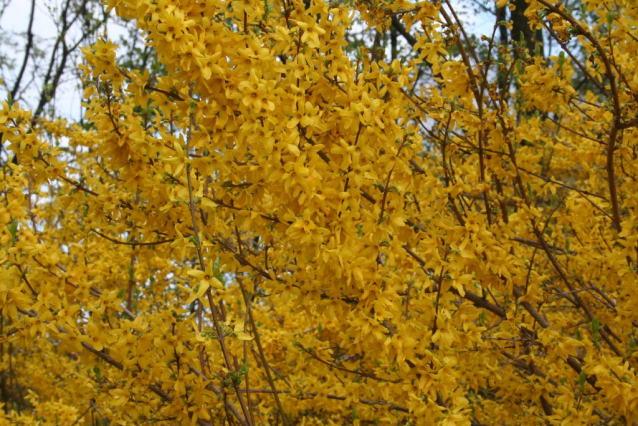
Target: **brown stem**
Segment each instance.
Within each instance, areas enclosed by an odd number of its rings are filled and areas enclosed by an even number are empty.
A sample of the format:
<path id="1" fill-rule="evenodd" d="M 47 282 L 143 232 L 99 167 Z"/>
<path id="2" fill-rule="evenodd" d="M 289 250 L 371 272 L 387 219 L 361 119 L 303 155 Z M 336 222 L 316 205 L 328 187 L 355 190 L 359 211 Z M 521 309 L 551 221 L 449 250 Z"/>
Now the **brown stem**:
<path id="1" fill-rule="evenodd" d="M 85 411 L 81 414 L 80 415 L 70 426 L 74 426 L 78 424 L 79 422 L 86 414 L 92 407 L 90 403 L 89 405 Z"/>
<path id="2" fill-rule="evenodd" d="M 563 19 L 569 22 L 578 32 L 592 43 L 604 65 L 606 75 L 609 80 L 609 85 L 611 92 L 614 120 L 609 136 L 607 147 L 607 159 L 606 166 L 608 177 L 608 183 L 612 208 L 613 224 L 617 232 L 621 232 L 621 222 L 616 183 L 615 180 L 614 156 L 619 128 L 622 127 L 622 114 L 615 74 L 611 63 L 605 51 L 597 38 L 581 25 L 578 21 L 568 14 L 561 8 L 551 4 L 545 0 L 537 0 L 551 11 L 559 15 Z"/>
<path id="3" fill-rule="evenodd" d="M 307 354 L 312 358 L 332 368 L 345 372 L 374 380 L 381 382 L 399 383 L 401 380 L 394 380 L 394 381 L 381 378 L 371 373 L 364 372 L 351 370 L 329 362 L 323 359 L 316 355 L 314 350 L 308 349 L 299 344 L 300 349 Z"/>
<path id="4" fill-rule="evenodd" d="M 261 340 L 252 312 L 251 301 L 245 288 L 241 277 L 237 275 L 237 281 L 244 298 L 247 314 L 259 353 L 260 358 L 264 368 L 269 385 L 273 391 L 273 395 L 275 399 L 283 425 L 287 426 L 288 424 L 284 410 L 277 393 L 276 392 L 276 387 L 270 371 L 269 365 L 266 359 Z"/>
<path id="5" fill-rule="evenodd" d="M 133 294 L 135 285 L 134 272 L 135 263 L 136 257 L 132 252 L 130 256 L 129 273 L 128 291 L 127 298 L 127 310 L 132 311 L 133 299 Z"/>
<path id="6" fill-rule="evenodd" d="M 466 290 L 464 295 L 460 297 L 462 297 L 470 301 L 476 306 L 487 310 L 493 313 L 501 318 L 506 318 L 506 311 L 502 308 L 488 301 L 484 298 L 476 294 Z M 423 267 L 425 266 L 426 262 L 419 256 L 407 245 L 404 245 L 401 247 Z M 460 296 L 460 294 L 454 287 L 450 289 L 451 292 Z M 438 291 L 437 288 L 439 288 L 435 285 L 432 291 Z"/>
<path id="7" fill-rule="evenodd" d="M 197 222 L 193 192 L 190 163 L 186 163 L 186 171 L 189 200 L 189 207 L 193 228 L 196 250 L 200 267 L 202 271 L 206 270 L 205 262 L 203 256 L 199 234 L 199 230 Z M 225 340 L 225 336 L 220 324 L 215 306 L 211 289 L 209 287 L 206 292 L 213 319 L 213 323 L 225 362 L 227 368 L 232 371 L 232 366 Z M 239 385 L 233 380 L 233 387 L 238 398 L 243 414 L 245 420 L 248 425 L 252 426 L 251 418 L 245 402 L 239 390 Z M 194 123 L 194 118 L 191 112 L 187 134 L 185 151 L 188 161 L 188 156 Z"/>
<path id="8" fill-rule="evenodd" d="M 89 228 L 101 237 L 106 239 L 116 244 L 132 246 L 152 246 L 161 244 L 170 243 L 174 241 L 174 239 L 170 239 L 157 241 L 153 242 L 128 242 L 114 239 L 98 231 L 94 228 Z"/>
<path id="9" fill-rule="evenodd" d="M 31 5 L 31 9 L 29 18 L 29 22 L 27 30 L 27 42 L 24 50 L 23 57 L 23 61 L 19 72 L 13 87 L 11 91 L 11 101 L 15 103 L 15 99 L 20 87 L 21 81 L 24 75 L 28 61 L 31 56 L 30 54 L 33 44 L 34 35 L 32 30 L 33 26 L 35 12 L 36 0 L 32 0 Z"/>

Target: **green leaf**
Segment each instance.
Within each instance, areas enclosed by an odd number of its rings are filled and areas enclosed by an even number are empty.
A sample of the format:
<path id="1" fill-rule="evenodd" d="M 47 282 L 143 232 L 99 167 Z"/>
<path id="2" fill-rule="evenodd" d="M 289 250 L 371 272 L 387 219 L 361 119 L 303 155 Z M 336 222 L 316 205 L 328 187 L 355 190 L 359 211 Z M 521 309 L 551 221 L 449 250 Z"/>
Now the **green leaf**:
<path id="1" fill-rule="evenodd" d="M 11 223 L 12 224 L 6 225 L 6 226 L 8 230 L 12 237 L 12 242 L 15 244 L 17 240 L 17 236 L 18 222 L 16 218 L 14 218 Z"/>

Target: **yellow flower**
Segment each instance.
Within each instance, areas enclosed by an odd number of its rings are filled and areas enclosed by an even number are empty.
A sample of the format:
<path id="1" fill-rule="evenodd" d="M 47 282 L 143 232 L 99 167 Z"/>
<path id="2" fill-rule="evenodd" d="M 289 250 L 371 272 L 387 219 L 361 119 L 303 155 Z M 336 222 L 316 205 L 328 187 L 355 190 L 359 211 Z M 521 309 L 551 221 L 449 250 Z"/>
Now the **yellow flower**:
<path id="1" fill-rule="evenodd" d="M 6 101 L 2 101 L 2 108 L 0 111 L 0 124 L 7 122 L 7 121 L 18 117 L 18 115 L 16 111 L 12 111 L 11 107 L 9 105 Z"/>
<path id="2" fill-rule="evenodd" d="M 86 335 L 89 337 L 86 340 L 87 343 L 92 346 L 95 350 L 100 351 L 104 350 L 104 345 L 108 339 L 108 335 L 104 331 L 104 330 L 93 323 L 90 323 L 87 327 Z"/>
<path id="3" fill-rule="evenodd" d="M 301 38 L 302 43 L 307 43 L 310 48 L 319 48 L 321 45 L 319 37 L 327 32 L 322 28 L 320 27 L 314 19 L 311 19 L 310 22 L 296 21 L 295 23 L 299 28 L 303 30 Z"/>
<path id="4" fill-rule="evenodd" d="M 221 276 L 219 271 L 215 270 L 214 262 L 209 261 L 205 271 L 197 270 L 191 270 L 187 271 L 187 275 L 191 276 L 197 280 L 195 285 L 191 285 L 192 289 L 190 296 L 184 303 L 189 304 L 195 300 L 201 298 L 207 291 L 211 287 L 218 290 L 224 290 L 225 288 L 221 281 L 216 277 Z"/>
<path id="5" fill-rule="evenodd" d="M 249 79 L 241 82 L 238 86 L 238 89 L 243 92 L 242 102 L 245 106 L 249 106 L 257 113 L 261 112 L 266 91 L 266 87 L 258 78 L 255 70 L 251 68 Z"/>

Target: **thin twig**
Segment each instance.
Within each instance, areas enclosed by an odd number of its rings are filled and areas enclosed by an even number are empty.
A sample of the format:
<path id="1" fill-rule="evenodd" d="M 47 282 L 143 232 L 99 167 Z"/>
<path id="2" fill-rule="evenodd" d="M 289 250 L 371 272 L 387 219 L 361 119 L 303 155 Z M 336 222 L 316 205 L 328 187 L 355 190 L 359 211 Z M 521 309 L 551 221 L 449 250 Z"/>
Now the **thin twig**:
<path id="1" fill-rule="evenodd" d="M 252 313 L 251 302 L 250 298 L 243 284 L 242 278 L 238 275 L 237 275 L 236 279 L 239 285 L 244 298 L 247 314 L 259 353 L 269 385 L 273 391 L 273 395 L 278 408 L 281 419 L 284 426 L 288 425 L 287 419 L 281 403 L 276 391 L 276 387 L 270 372 L 269 364 L 266 359 L 261 340 L 254 317 Z M 237 243 L 241 245 L 241 240 Z"/>
<path id="2" fill-rule="evenodd" d="M 163 240 L 152 242 L 128 242 L 114 239 L 100 232 L 94 228 L 89 228 L 94 232 L 100 236 L 116 244 L 134 246 L 151 246 L 173 242 L 175 239 L 171 239 Z"/>

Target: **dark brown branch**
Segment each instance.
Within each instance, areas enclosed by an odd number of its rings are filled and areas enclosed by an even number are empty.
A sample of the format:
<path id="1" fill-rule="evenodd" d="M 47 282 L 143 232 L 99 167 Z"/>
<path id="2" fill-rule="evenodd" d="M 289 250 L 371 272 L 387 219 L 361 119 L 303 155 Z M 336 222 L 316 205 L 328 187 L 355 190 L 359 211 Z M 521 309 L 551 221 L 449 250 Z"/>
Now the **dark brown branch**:
<path id="1" fill-rule="evenodd" d="M 95 196 L 99 196 L 99 194 L 85 187 L 81 184 L 80 183 L 66 177 L 61 174 L 57 175 L 66 182 L 73 186 L 75 186 L 77 190 L 82 190 L 82 191 Z M 44 162 L 47 166 L 51 167 L 51 164 L 41 155 L 37 158 Z"/>
<path id="2" fill-rule="evenodd" d="M 391 19 L 392 19 L 392 27 L 413 47 L 418 41 L 415 36 L 411 35 L 406 29 L 404 25 L 401 22 L 396 15 L 393 15 Z"/>
<path id="3" fill-rule="evenodd" d="M 312 358 L 332 368 L 345 372 L 363 377 L 369 378 L 380 382 L 384 382 L 399 383 L 399 379 L 394 381 L 381 378 L 373 374 L 364 372 L 351 370 L 329 362 L 323 359 L 316 355 L 314 350 L 307 349 L 300 344 L 298 346 L 307 354 Z"/>
<path id="4" fill-rule="evenodd" d="M 511 241 L 515 241 L 532 247 L 538 248 L 542 248 L 542 244 L 540 242 L 533 240 L 526 239 L 518 237 L 514 237 L 510 238 Z M 568 254 L 574 256 L 578 254 L 576 251 L 570 250 L 565 249 L 567 248 L 560 247 L 556 247 L 555 249 L 556 251 L 564 254 Z"/>
<path id="5" fill-rule="evenodd" d="M 237 281 L 243 294 L 248 317 L 258 349 L 260 358 L 264 368 L 269 385 L 273 391 L 273 395 L 277 405 L 282 422 L 284 426 L 288 424 L 283 407 L 277 394 L 275 384 L 271 374 L 269 364 L 266 359 L 258 329 L 252 313 L 251 303 L 251 299 L 244 287 L 241 276 L 237 276 Z M 238 244 L 242 244 L 238 237 Z"/>
<path id="6" fill-rule="evenodd" d="M 100 232 L 94 228 L 89 228 L 101 237 L 106 239 L 116 244 L 132 246 L 151 246 L 173 242 L 176 239 L 171 239 L 163 240 L 152 242 L 129 242 L 117 240 L 106 235 Z"/>
<path id="7" fill-rule="evenodd" d="M 31 5 L 31 9 L 29 18 L 29 22 L 27 30 L 27 42 L 24 51 L 24 55 L 22 64 L 12 90 L 11 91 L 11 101 L 15 101 L 15 98 L 19 90 L 21 82 L 25 72 L 28 61 L 30 57 L 31 51 L 33 44 L 34 35 L 32 30 L 33 28 L 36 0 L 32 0 Z"/>
<path id="8" fill-rule="evenodd" d="M 556 181 L 538 174 L 525 169 L 519 166 L 518 169 L 528 174 L 532 175 L 545 181 L 551 183 L 573 190 L 581 194 L 589 195 L 603 200 L 608 201 L 604 196 L 588 191 L 577 188 L 566 184 L 561 182 Z"/>
<path id="9" fill-rule="evenodd" d="M 506 318 L 506 313 L 504 309 L 488 301 L 484 298 L 476 294 L 466 290 L 464 295 L 461 296 L 459 291 L 454 288 L 450 288 L 451 292 L 460 296 L 465 299 L 469 300 L 471 302 L 476 306 L 487 310 L 502 318 Z M 419 256 L 407 245 L 402 246 L 410 256 L 414 258 L 422 267 L 427 263 Z M 436 292 L 438 287 L 436 284 L 432 290 Z"/>
<path id="10" fill-rule="evenodd" d="M 610 200 L 612 208 L 612 220 L 614 227 L 617 232 L 621 232 L 621 225 L 620 210 L 618 201 L 617 188 L 615 180 L 614 157 L 619 129 L 622 127 L 622 114 L 621 107 L 616 79 L 613 68 L 606 51 L 602 46 L 597 38 L 580 24 L 575 18 L 566 13 L 561 3 L 552 4 L 544 0 L 537 0 L 552 12 L 555 13 L 568 22 L 578 31 L 578 34 L 583 36 L 592 43 L 604 65 L 606 75 L 609 81 L 614 119 L 607 146 L 607 158 L 606 167 L 608 176 L 607 177 L 610 195 Z"/>

